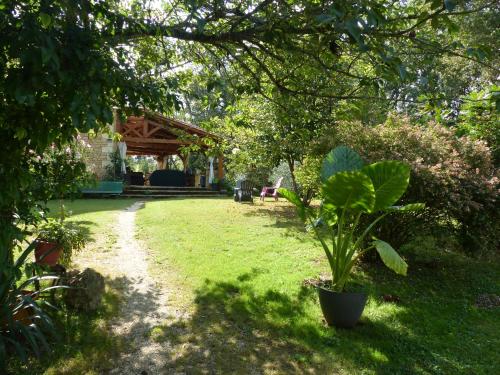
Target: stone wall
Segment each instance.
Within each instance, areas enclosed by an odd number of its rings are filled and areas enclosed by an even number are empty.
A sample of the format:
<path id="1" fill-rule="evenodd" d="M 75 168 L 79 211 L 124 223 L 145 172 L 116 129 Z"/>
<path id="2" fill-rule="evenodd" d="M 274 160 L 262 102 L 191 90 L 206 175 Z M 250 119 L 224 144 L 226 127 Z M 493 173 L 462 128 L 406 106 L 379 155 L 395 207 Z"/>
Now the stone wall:
<path id="1" fill-rule="evenodd" d="M 116 122 L 119 120 L 115 109 L 113 112 L 113 123 L 108 125 L 108 129 L 96 135 L 94 134 L 80 134 L 80 137 L 90 146 L 82 157 L 87 166 L 87 170 L 96 175 L 96 176 L 100 181 L 105 177 L 106 171 L 106 167 L 111 164 L 110 154 L 116 150 L 117 146 L 116 142 L 113 139 L 113 135 L 116 129 Z"/>
<path id="2" fill-rule="evenodd" d="M 116 145 L 110 135 L 106 134 L 91 135 L 87 134 L 81 134 L 80 136 L 90 147 L 86 151 L 83 157 L 89 171 L 97 176 L 98 179 L 103 179 L 106 173 L 106 167 L 111 164 L 110 159 L 110 154 L 116 149 Z"/>

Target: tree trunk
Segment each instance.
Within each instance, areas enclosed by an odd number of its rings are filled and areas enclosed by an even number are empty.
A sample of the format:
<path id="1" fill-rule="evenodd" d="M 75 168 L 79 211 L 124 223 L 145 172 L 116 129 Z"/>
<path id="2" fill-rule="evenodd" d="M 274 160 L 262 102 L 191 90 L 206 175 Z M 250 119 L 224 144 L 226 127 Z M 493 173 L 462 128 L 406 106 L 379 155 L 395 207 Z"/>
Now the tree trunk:
<path id="1" fill-rule="evenodd" d="M 7 269 L 11 268 L 14 262 L 13 251 L 17 229 L 17 228 L 13 220 L 13 215 L 8 211 L 0 211 L 0 228 L 2 228 L 0 232 L 0 261 L 1 265 L 0 270 L 0 283 L 2 283 L 5 277 L 9 275 Z"/>
<path id="2" fill-rule="evenodd" d="M 294 171 L 294 162 L 293 158 L 289 157 L 288 159 L 287 157 L 287 163 L 290 171 L 292 182 L 293 189 L 296 194 L 299 194 L 299 190 L 297 185 L 295 176 Z"/>

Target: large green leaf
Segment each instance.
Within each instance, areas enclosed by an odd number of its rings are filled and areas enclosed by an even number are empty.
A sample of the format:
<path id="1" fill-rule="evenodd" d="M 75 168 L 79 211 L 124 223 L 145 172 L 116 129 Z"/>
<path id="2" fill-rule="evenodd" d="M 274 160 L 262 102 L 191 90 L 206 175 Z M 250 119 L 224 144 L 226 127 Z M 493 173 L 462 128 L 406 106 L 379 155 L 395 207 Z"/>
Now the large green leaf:
<path id="1" fill-rule="evenodd" d="M 396 161 L 382 161 L 363 167 L 362 172 L 366 173 L 370 178 L 375 189 L 376 200 L 373 209 L 374 212 L 384 209 L 391 206 L 399 200 L 406 190 L 409 182 L 410 174 L 410 167 L 403 163 Z"/>
<path id="2" fill-rule="evenodd" d="M 327 155 L 323 161 L 321 169 L 321 178 L 324 183 L 333 175 L 338 172 L 359 170 L 363 167 L 364 163 L 360 156 L 353 150 L 345 146 L 339 146 L 334 149 Z"/>
<path id="3" fill-rule="evenodd" d="M 364 173 L 357 171 L 351 171 L 349 172 L 339 172 L 330 177 L 323 185 L 322 190 L 324 200 L 326 204 L 332 204 L 339 208 L 344 208 L 360 210 L 366 212 L 371 212 L 375 201 L 375 192 L 373 184 L 369 177 Z"/>
<path id="4" fill-rule="evenodd" d="M 286 199 L 291 203 L 296 206 L 299 217 L 303 220 L 305 220 L 306 216 L 306 209 L 302 201 L 298 195 L 294 192 L 285 188 L 281 188 L 277 190 L 279 194 Z"/>
<path id="5" fill-rule="evenodd" d="M 319 213 L 320 220 L 324 223 L 329 226 L 332 226 L 336 224 L 338 220 L 337 209 L 334 205 L 330 203 L 322 202 Z"/>
<path id="6" fill-rule="evenodd" d="M 405 275 L 406 277 L 407 271 L 407 264 L 392 247 L 390 244 L 381 240 L 374 240 L 373 243 L 382 260 L 386 266 L 395 272 L 401 275 Z"/>

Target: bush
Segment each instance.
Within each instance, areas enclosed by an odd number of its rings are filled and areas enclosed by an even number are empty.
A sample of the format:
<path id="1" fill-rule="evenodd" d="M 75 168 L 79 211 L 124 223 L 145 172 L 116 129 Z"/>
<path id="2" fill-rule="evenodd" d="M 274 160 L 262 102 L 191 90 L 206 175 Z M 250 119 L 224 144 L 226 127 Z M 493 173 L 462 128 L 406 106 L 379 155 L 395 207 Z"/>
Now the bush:
<path id="1" fill-rule="evenodd" d="M 301 189 L 301 193 L 303 202 L 307 205 L 309 204 L 313 197 L 319 194 L 321 182 L 320 177 L 320 169 L 322 161 L 320 157 L 308 155 L 304 159 L 303 163 L 297 167 L 295 172 L 296 180 L 298 185 Z"/>
<path id="2" fill-rule="evenodd" d="M 333 147 L 340 144 L 346 144 L 359 152 L 367 162 L 390 159 L 403 161 L 409 164 L 412 170 L 410 187 L 403 198 L 403 202 L 420 201 L 426 203 L 427 208 L 423 213 L 408 215 L 387 221 L 381 232 L 386 235 L 397 236 L 400 244 L 422 231 L 432 231 L 443 227 L 458 234 L 464 249 L 471 253 L 479 254 L 498 249 L 500 222 L 497 200 L 499 185 L 498 172 L 493 165 L 490 151 L 484 142 L 464 136 L 459 138 L 450 130 L 442 126 L 431 123 L 424 127 L 410 124 L 408 118 L 391 116 L 384 124 L 369 128 L 357 123 L 341 123 L 316 144 L 316 152 L 324 154 Z"/>

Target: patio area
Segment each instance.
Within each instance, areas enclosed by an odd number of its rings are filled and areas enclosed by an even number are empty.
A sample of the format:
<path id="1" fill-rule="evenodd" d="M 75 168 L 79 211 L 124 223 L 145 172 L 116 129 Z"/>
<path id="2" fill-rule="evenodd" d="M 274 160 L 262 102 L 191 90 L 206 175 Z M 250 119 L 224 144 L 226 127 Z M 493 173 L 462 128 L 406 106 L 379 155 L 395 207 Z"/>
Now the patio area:
<path id="1" fill-rule="evenodd" d="M 157 170 L 147 177 L 140 172 L 126 171 L 125 179 L 131 185 L 143 185 L 177 187 L 205 188 L 216 178 L 220 181 L 224 176 L 224 159 L 222 154 L 217 154 L 214 149 L 220 141 L 218 137 L 193 124 L 170 118 L 151 112 L 146 112 L 141 116 L 129 116 L 124 122 L 117 118 L 115 124 L 115 131 L 122 136 L 117 146 L 122 157 L 129 156 L 153 156 L 157 163 Z M 208 155 L 208 162 L 204 170 L 192 169 L 189 163 L 189 154 L 194 152 Z M 183 171 L 169 169 L 168 158 L 174 155 L 182 161 Z"/>

